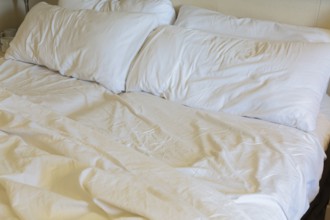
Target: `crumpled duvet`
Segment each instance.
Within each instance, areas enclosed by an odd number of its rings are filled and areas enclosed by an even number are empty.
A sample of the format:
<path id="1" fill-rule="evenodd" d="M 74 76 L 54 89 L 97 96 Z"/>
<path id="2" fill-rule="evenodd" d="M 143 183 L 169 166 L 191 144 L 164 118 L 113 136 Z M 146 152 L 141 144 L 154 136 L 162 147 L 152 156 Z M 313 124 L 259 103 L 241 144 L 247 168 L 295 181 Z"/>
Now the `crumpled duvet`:
<path id="1" fill-rule="evenodd" d="M 81 86 L 76 94 L 53 94 L 54 99 L 50 99 L 55 84 L 67 80 L 60 76 L 48 88 L 48 93 L 40 94 L 31 88 L 23 94 L 10 85 L 10 80 L 3 75 L 0 91 L 0 219 L 25 219 L 30 220 L 65 219 L 159 219 L 163 220 L 178 219 L 265 220 L 300 219 L 308 207 L 309 202 L 317 191 L 325 152 L 314 135 L 291 128 L 258 120 L 192 109 L 142 93 L 130 93 L 119 96 L 109 94 L 87 82 L 76 81 L 72 83 Z M 38 67 L 30 66 L 28 71 L 23 68 L 21 75 L 34 71 L 38 76 L 34 79 L 45 82 L 48 76 Z M 24 83 L 17 76 L 16 83 Z M 81 97 L 87 102 L 81 105 Z M 71 103 L 64 98 L 70 97 Z M 67 88 L 74 91 L 78 88 Z"/>

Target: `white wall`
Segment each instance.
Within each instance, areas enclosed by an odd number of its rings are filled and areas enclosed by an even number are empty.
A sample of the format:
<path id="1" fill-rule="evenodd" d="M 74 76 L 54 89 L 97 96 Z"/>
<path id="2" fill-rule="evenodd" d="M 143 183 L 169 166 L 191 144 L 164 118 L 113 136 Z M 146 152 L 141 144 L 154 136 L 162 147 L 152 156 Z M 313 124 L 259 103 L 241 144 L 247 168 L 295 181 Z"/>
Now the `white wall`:
<path id="1" fill-rule="evenodd" d="M 330 29 L 330 1 L 328 0 L 322 0 L 321 2 L 320 13 L 318 17 L 318 21 L 317 26 L 322 26 L 327 28 Z"/>
<path id="2" fill-rule="evenodd" d="M 173 0 L 175 5 L 186 4 L 192 3 L 196 5 L 202 5 L 211 9 L 217 9 L 226 13 L 242 16 L 246 16 L 276 20 L 289 23 L 330 28 L 330 1 L 328 0 L 270 0 L 193 0 Z M 6 28 L 18 27 L 24 18 L 25 13 L 24 8 L 24 0 L 0 0 L 0 31 Z M 30 0 L 31 7 L 42 0 Z M 57 0 L 43 0 L 51 4 L 57 4 Z M 237 5 L 243 5 L 243 7 L 237 7 Z"/>
<path id="3" fill-rule="evenodd" d="M 23 0 L 0 0 L 0 31 L 1 31 L 7 28 L 17 28 L 20 24 L 24 18 L 25 15 L 24 2 Z M 42 0 L 30 0 L 30 5 L 32 6 L 37 3 L 41 1 Z M 44 0 L 47 2 L 51 4 L 56 4 L 58 0 Z"/>

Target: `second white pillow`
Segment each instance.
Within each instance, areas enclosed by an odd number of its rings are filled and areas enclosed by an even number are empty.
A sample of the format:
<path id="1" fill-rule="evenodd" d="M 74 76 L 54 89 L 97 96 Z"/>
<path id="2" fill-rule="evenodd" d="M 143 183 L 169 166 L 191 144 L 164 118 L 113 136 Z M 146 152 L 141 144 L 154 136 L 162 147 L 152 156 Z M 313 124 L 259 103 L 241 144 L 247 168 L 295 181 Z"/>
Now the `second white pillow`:
<path id="1" fill-rule="evenodd" d="M 325 92 L 330 73 L 330 44 L 321 43 L 285 42 L 270 42 L 222 37 L 205 32 L 185 29 L 178 27 L 167 26 L 159 29 L 151 34 L 133 65 L 127 80 L 127 91 L 144 91 L 192 107 L 215 111 L 222 111 L 237 115 L 261 119 L 309 131 L 314 130 L 321 100 Z"/>

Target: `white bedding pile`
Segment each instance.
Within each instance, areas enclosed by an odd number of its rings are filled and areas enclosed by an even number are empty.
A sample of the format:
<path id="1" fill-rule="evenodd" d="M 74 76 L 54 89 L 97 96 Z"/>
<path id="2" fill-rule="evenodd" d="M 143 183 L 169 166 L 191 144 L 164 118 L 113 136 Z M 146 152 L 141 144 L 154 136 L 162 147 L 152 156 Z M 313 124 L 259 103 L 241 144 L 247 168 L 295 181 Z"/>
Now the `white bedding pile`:
<path id="1" fill-rule="evenodd" d="M 173 23 L 174 10 L 170 0 L 91 0 L 59 1 L 61 7 L 39 2 L 28 14 L 5 56 L 6 60 L 0 58 L 0 219 L 67 220 L 139 219 L 184 220 L 202 219 L 243 220 L 299 220 L 306 211 L 318 192 L 325 154 L 330 138 L 330 98 L 325 94 L 330 75 L 330 36 L 321 29 L 303 28 L 250 19 L 240 19 L 193 7 L 183 7 L 174 26 L 164 25 Z M 245 33 L 251 25 L 260 32 L 259 38 L 251 32 Z M 208 26 L 210 20 L 219 29 Z M 267 39 L 267 33 L 275 37 Z"/>
<path id="2" fill-rule="evenodd" d="M 233 116 L 223 113 L 212 113 L 185 107 L 144 93 L 128 93 L 118 96 L 110 93 L 96 84 L 63 77 L 44 68 L 13 61 L 6 61 L 0 65 L 1 98 L 0 105 L 1 112 L 0 128 L 2 135 L 0 175 L 0 206 L 2 219 L 17 216 L 36 219 L 125 219 L 145 219 L 297 219 L 305 212 L 318 190 L 318 180 L 321 174 L 324 151 L 316 135 L 292 128 L 263 121 Z"/>

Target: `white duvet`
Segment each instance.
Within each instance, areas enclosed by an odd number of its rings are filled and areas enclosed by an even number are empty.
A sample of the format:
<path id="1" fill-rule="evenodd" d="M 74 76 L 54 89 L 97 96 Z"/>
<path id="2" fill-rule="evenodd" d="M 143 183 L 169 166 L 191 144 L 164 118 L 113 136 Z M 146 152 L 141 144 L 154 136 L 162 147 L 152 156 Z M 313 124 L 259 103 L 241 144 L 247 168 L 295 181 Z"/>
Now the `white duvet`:
<path id="1" fill-rule="evenodd" d="M 60 219 L 165 219 L 184 219 L 265 220 L 298 220 L 304 213 L 317 192 L 324 158 L 323 146 L 315 134 L 264 121 L 193 109 L 142 93 L 130 93 L 119 95 L 113 95 L 97 84 L 64 77 L 44 68 L 12 61 L 0 62 L 0 219 L 29 219 L 33 220 Z"/>

